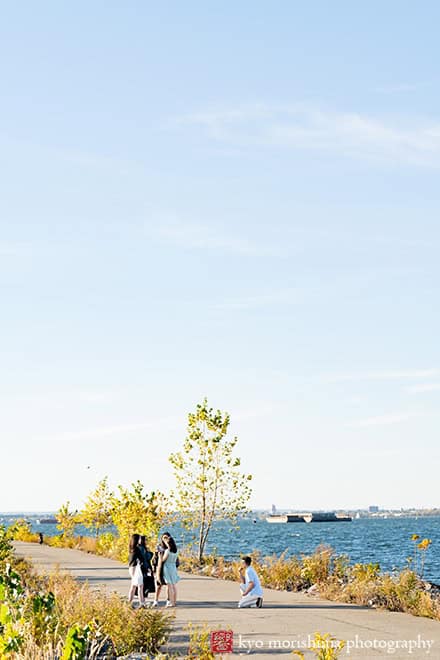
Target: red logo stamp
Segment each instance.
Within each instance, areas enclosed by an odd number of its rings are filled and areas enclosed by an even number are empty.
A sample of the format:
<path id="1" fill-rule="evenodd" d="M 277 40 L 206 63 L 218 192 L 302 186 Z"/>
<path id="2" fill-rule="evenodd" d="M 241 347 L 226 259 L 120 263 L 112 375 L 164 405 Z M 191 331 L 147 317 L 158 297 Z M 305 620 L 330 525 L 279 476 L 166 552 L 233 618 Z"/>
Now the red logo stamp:
<path id="1" fill-rule="evenodd" d="M 210 632 L 210 639 L 211 651 L 214 653 L 233 653 L 233 630 L 218 630 Z"/>

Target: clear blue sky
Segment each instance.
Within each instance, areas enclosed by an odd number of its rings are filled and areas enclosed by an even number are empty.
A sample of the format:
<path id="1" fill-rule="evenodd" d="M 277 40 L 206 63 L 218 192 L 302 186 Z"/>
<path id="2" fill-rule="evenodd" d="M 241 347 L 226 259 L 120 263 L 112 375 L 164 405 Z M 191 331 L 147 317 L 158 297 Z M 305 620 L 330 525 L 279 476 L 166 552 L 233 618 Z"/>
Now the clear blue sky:
<path id="1" fill-rule="evenodd" d="M 439 236 L 440 115 L 438 30 L 440 6 L 437 2 L 212 2 L 44 2 L 2 3 L 0 27 L 0 214 L 1 440 L 0 510 L 56 509 L 67 498 L 77 507 L 98 478 L 108 474 L 113 485 L 140 478 L 148 488 L 170 489 L 172 481 L 166 458 L 185 437 L 186 415 L 206 394 L 213 406 L 230 411 L 244 468 L 255 475 L 253 505 L 316 508 L 379 505 L 384 506 L 439 505 L 437 480 L 440 467 Z"/>

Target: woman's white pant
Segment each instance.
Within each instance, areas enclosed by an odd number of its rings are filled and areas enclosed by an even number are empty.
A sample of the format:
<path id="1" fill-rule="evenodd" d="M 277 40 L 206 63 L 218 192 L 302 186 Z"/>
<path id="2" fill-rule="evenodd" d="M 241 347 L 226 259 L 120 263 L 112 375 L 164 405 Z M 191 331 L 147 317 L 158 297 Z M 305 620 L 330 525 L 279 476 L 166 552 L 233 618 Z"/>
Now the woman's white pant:
<path id="1" fill-rule="evenodd" d="M 246 608 L 256 604 L 258 599 L 258 596 L 257 596 L 249 594 L 245 596 L 242 595 L 242 596 L 238 604 L 239 609 L 240 608 Z M 240 590 L 242 594 L 247 588 L 245 584 L 240 584 Z"/>

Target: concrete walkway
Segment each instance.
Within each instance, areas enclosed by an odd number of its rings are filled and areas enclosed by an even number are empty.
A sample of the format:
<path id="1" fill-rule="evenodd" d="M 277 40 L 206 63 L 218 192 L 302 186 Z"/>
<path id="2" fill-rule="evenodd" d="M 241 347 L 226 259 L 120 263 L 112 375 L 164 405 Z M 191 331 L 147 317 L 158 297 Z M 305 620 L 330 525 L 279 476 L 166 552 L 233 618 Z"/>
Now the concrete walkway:
<path id="1" fill-rule="evenodd" d="M 174 611 L 176 616 L 170 649 L 184 650 L 188 636 L 185 629 L 189 622 L 201 625 L 205 623 L 211 628 L 226 628 L 234 630 L 234 656 L 249 655 L 253 658 L 273 658 L 290 654 L 293 648 L 301 648 L 301 642 L 308 646 L 308 637 L 318 631 L 346 641 L 347 645 L 340 657 L 369 659 L 390 657 L 396 660 L 431 658 L 438 660 L 440 656 L 440 622 L 400 613 L 394 613 L 327 601 L 302 594 L 265 590 L 263 609 L 236 609 L 238 586 L 231 582 L 182 573 L 178 588 L 178 607 Z M 127 568 L 119 562 L 73 550 L 52 548 L 44 545 L 15 542 L 16 554 L 31 560 L 38 569 L 47 571 L 57 567 L 70 571 L 75 578 L 100 588 L 104 587 L 126 595 L 129 585 Z M 309 650 L 304 654 L 307 659 L 315 657 Z"/>

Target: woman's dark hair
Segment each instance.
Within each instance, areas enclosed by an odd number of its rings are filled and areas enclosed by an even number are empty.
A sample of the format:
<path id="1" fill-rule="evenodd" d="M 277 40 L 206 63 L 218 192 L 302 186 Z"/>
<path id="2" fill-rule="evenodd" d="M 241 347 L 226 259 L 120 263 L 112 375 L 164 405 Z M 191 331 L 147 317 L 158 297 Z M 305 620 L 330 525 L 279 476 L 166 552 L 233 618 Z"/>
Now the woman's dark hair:
<path id="1" fill-rule="evenodd" d="M 146 539 L 145 535 L 140 535 L 139 541 L 139 545 L 146 549 L 147 549 L 146 543 Z"/>
<path id="2" fill-rule="evenodd" d="M 133 533 L 130 539 L 129 548 L 130 553 L 131 552 L 135 552 L 134 551 L 136 547 L 139 543 L 140 536 L 136 533 Z"/>
<path id="3" fill-rule="evenodd" d="M 173 538 L 169 533 L 165 533 L 163 536 L 163 540 L 164 539 L 167 546 L 171 552 L 176 553 L 177 553 L 177 547 L 175 542 Z"/>

